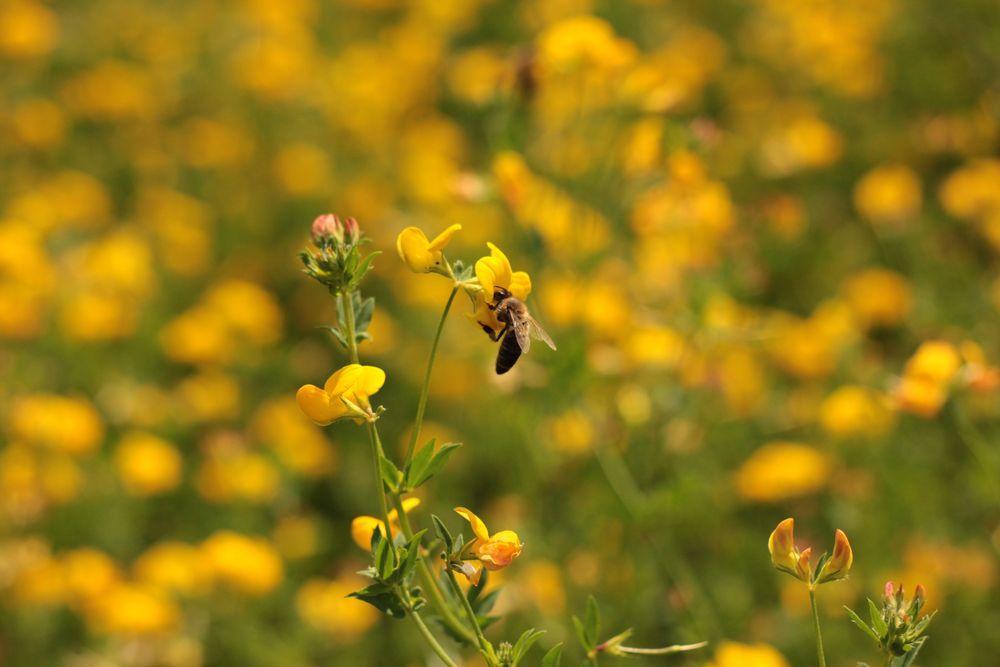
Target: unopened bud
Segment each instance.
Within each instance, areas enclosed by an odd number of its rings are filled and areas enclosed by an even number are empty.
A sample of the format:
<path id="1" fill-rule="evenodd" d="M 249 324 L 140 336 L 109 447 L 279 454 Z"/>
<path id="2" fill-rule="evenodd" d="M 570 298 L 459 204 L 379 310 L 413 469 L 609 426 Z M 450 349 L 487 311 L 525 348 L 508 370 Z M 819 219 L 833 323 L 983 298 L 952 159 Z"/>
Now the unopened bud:
<path id="1" fill-rule="evenodd" d="M 319 245 L 335 240 L 343 243 L 345 227 L 337 215 L 331 214 L 324 214 L 317 217 L 312 223 L 311 232 L 313 242 Z M 348 218 L 349 221 L 354 219 Z"/>
<path id="2" fill-rule="evenodd" d="M 346 238 L 349 243 L 356 243 L 360 237 L 360 228 L 356 219 L 352 216 L 347 218 L 343 223 L 344 231 Z"/>

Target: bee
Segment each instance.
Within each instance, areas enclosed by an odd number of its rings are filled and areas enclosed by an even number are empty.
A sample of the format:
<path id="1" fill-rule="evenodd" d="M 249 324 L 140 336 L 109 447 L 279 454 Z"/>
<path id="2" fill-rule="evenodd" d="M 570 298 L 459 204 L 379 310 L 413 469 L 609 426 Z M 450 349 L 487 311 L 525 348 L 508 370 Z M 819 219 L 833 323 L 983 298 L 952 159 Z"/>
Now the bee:
<path id="1" fill-rule="evenodd" d="M 487 325 L 480 325 L 494 342 L 501 341 L 496 360 L 495 370 L 498 375 L 503 374 L 511 369 L 523 353 L 529 352 L 531 337 L 536 338 L 546 343 L 551 349 L 557 350 L 551 338 L 529 313 L 524 303 L 502 287 L 494 287 L 494 304 L 489 307 L 504 326 L 500 332 L 496 332 Z"/>

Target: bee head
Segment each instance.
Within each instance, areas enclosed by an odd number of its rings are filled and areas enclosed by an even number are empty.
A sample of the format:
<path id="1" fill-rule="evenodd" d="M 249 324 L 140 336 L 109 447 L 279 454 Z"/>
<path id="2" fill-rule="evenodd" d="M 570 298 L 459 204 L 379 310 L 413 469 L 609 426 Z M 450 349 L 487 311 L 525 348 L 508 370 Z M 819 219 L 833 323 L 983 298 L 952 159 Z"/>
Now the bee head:
<path id="1" fill-rule="evenodd" d="M 503 300 L 511 297 L 512 295 L 508 290 L 502 287 L 496 286 L 495 285 L 493 297 L 494 303 L 498 303 Z"/>

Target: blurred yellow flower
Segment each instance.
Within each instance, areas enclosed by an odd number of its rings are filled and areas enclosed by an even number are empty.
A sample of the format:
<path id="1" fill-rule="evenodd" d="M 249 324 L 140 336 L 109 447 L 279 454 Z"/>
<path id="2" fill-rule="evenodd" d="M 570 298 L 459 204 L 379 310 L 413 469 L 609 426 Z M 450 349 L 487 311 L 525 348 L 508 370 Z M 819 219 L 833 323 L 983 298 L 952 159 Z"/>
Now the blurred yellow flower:
<path id="1" fill-rule="evenodd" d="M 265 539 L 249 537 L 232 531 L 224 530 L 215 533 L 202 543 L 201 548 L 217 579 L 248 595 L 261 596 L 270 592 L 280 584 L 284 577 L 284 568 L 282 560 L 273 546 Z"/>
<path id="2" fill-rule="evenodd" d="M 897 326 L 903 324 L 910 313 L 913 300 L 912 289 L 908 281 L 902 276 L 889 270 L 873 268 L 864 270 L 854 274 L 845 280 L 842 287 L 842 294 L 859 325 L 865 329 Z"/>
<path id="3" fill-rule="evenodd" d="M 201 496 L 212 502 L 249 502 L 264 503 L 273 500 L 278 494 L 280 483 L 280 476 L 274 465 L 264 456 L 258 453 L 236 449 L 232 451 L 220 447 L 212 451 L 199 468 L 195 476 L 195 486 Z"/>
<path id="4" fill-rule="evenodd" d="M 209 592 L 213 582 L 213 571 L 202 550 L 195 546 L 180 542 L 170 540 L 157 543 L 145 550 L 132 564 L 132 571 L 136 581 L 145 586 L 158 589 L 168 593 L 186 596 L 199 596 Z"/>
<path id="5" fill-rule="evenodd" d="M 287 559 L 300 559 L 307 558 L 315 554 L 320 544 L 320 523 L 315 517 L 298 514 L 284 517 L 280 519 L 274 529 L 272 537 L 281 554 Z"/>
<path id="6" fill-rule="evenodd" d="M 416 227 L 408 227 L 401 231 L 397 237 L 396 244 L 397 250 L 401 259 L 414 273 L 425 273 L 433 271 L 444 273 L 446 270 L 443 265 L 443 256 L 442 252 L 456 232 L 462 229 L 461 224 L 452 224 L 432 240 L 428 240 L 424 232 Z"/>
<path id="7" fill-rule="evenodd" d="M 295 603 L 299 615 L 312 627 L 328 634 L 339 642 L 350 642 L 358 639 L 371 627 L 377 623 L 380 615 L 374 607 L 362 601 L 348 597 L 349 594 L 364 587 L 367 583 L 360 577 L 352 575 L 332 580 L 313 578 L 308 580 L 297 593 Z"/>
<path id="8" fill-rule="evenodd" d="M 368 552 L 371 548 L 371 541 L 377 527 L 380 531 L 383 537 L 387 536 L 384 521 L 371 516 L 361 515 L 352 520 L 351 527 L 351 533 L 353 541 L 362 549 Z M 394 536 L 399 533 L 400 529 L 396 508 L 388 511 L 389 527 Z M 407 514 L 421 504 L 420 498 L 411 497 L 403 500 L 403 510 Z"/>
<path id="9" fill-rule="evenodd" d="M 536 40 L 538 67 L 543 77 L 578 71 L 597 71 L 618 69 L 631 63 L 637 56 L 636 46 L 632 42 L 617 37 L 612 26 L 604 20 L 594 16 L 575 16 L 556 23 L 542 32 Z"/>
<path id="10" fill-rule="evenodd" d="M 370 396 L 378 392 L 385 382 L 385 372 L 377 367 L 351 364 L 333 373 L 328 379 L 322 389 L 313 385 L 305 385 L 298 390 L 296 399 L 301 410 L 311 419 L 322 426 L 344 418 L 351 418 L 360 424 L 371 411 Z M 349 401 L 354 407 L 344 402 Z"/>
<path id="11" fill-rule="evenodd" d="M 490 535 L 486 526 L 480 518 L 469 510 L 463 507 L 457 507 L 454 511 L 467 520 L 470 524 L 475 538 L 471 546 L 471 552 L 478 560 L 481 566 L 475 564 L 465 563 L 466 568 L 463 572 L 472 584 L 477 584 L 481 575 L 482 568 L 492 571 L 503 569 L 512 563 L 521 553 L 523 546 L 518 536 L 514 531 L 506 530 Z"/>
<path id="12" fill-rule="evenodd" d="M 776 649 L 769 645 L 761 643 L 751 645 L 738 643 L 730 641 L 724 641 L 719 644 L 713 660 L 705 667 L 790 667 L 789 663 Z"/>
<path id="13" fill-rule="evenodd" d="M 172 631 L 180 624 L 181 612 L 177 605 L 160 591 L 129 583 L 123 583 L 116 586 L 94 601 L 86 610 L 87 620 L 96 631 L 111 634 L 134 635 L 162 635 Z"/>
<path id="14" fill-rule="evenodd" d="M 104 437 L 104 422 L 91 403 L 81 398 L 72 398 L 49 394 L 33 394 L 14 399 L 8 414 L 8 430 L 11 437 L 44 447 L 48 447 L 74 455 L 88 455 L 99 447 Z"/>
<path id="15" fill-rule="evenodd" d="M 900 224 L 910 221 L 919 214 L 921 206 L 921 185 L 919 177 L 915 171 L 904 165 L 884 165 L 867 172 L 855 187 L 853 195 L 855 205 L 860 213 L 871 222 L 878 224 Z"/>
<path id="16" fill-rule="evenodd" d="M 56 15 L 42 3 L 29 0 L 11 0 L 0 5 L 0 54 L 14 58 L 32 58 L 45 55 L 53 49 L 59 37 L 59 27 Z"/>
<path id="17" fill-rule="evenodd" d="M 123 578 L 118 565 L 106 554 L 90 547 L 83 547 L 61 554 L 59 561 L 68 601 L 72 604 L 85 606 L 99 600 L 120 584 Z"/>
<path id="18" fill-rule="evenodd" d="M 947 384 L 953 380 L 960 366 L 960 357 L 954 345 L 945 341 L 937 340 L 930 340 L 922 343 L 911 358 L 907 362 L 903 371 L 906 376 L 917 376 L 924 377 L 942 384 Z"/>
<path id="19" fill-rule="evenodd" d="M 760 447 L 739 467 L 734 477 L 735 488 L 738 495 L 746 501 L 772 503 L 813 493 L 823 488 L 828 482 L 833 466 L 828 456 L 807 445 L 791 442 L 770 442 Z"/>
<path id="20" fill-rule="evenodd" d="M 282 396 L 265 401 L 259 405 L 251 420 L 252 428 L 257 439 L 273 450 L 284 465 L 299 474 L 312 478 L 329 474 L 336 468 L 337 452 L 316 425 L 300 409 L 292 396 Z"/>
<path id="21" fill-rule="evenodd" d="M 140 432 L 127 433 L 121 440 L 115 452 L 115 463 L 118 474 L 127 491 L 131 494 L 141 496 L 155 495 L 173 489 L 180 483 L 182 472 L 182 458 L 175 446 L 169 442 L 152 434 Z"/>
<path id="22" fill-rule="evenodd" d="M 14 106 L 11 116 L 11 122 L 13 133 L 17 140 L 28 146 L 35 148 L 50 148 L 60 145 L 65 138 L 68 122 L 65 112 L 50 100 L 42 98 L 32 98 L 20 102 Z M 8 34 L 0 28 L 0 34 Z"/>
<path id="23" fill-rule="evenodd" d="M 834 390 L 821 404 L 819 412 L 819 420 L 822 427 L 827 433 L 837 438 L 852 438 L 863 437 L 880 438 L 890 434 L 895 425 L 896 417 L 889 397 L 873 389 L 857 385 L 845 385 Z"/>

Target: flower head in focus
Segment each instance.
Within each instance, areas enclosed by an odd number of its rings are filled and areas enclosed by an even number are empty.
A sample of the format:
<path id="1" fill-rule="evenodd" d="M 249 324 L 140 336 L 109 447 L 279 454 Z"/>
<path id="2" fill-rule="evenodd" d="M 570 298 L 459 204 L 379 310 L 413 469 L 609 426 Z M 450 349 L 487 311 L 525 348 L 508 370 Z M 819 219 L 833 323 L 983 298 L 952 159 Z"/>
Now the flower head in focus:
<path id="1" fill-rule="evenodd" d="M 466 545 L 463 551 L 468 557 L 463 558 L 462 572 L 474 586 L 478 583 L 483 568 L 492 571 L 500 570 L 511 564 L 521 553 L 523 545 L 515 531 L 506 530 L 490 535 L 485 523 L 473 512 L 463 507 L 458 507 L 454 510 L 470 523 L 475 539 Z M 479 565 L 469 562 L 479 560 Z"/>
<path id="2" fill-rule="evenodd" d="M 427 273 L 432 272 L 451 277 L 450 268 L 443 256 L 443 250 L 457 231 L 463 227 L 459 224 L 452 224 L 432 240 L 428 240 L 426 234 L 420 229 L 416 227 L 407 227 L 398 235 L 396 244 L 398 253 L 402 261 L 415 273 Z"/>
<path id="3" fill-rule="evenodd" d="M 310 419 L 321 425 L 326 425 L 338 420 L 348 418 L 353 419 L 358 423 L 376 419 L 377 413 L 371 409 L 370 396 L 378 392 L 385 382 L 385 373 L 381 368 L 351 364 L 338 370 L 329 377 L 323 388 L 312 385 L 305 385 L 298 390 L 296 397 L 299 407 Z"/>
<path id="4" fill-rule="evenodd" d="M 352 217 L 342 220 L 335 214 L 324 214 L 315 218 L 311 226 L 311 239 L 314 246 L 300 252 L 299 256 L 305 268 L 305 273 L 325 286 L 335 295 L 354 290 L 372 267 L 372 263 L 378 252 L 362 256 L 360 249 L 365 240 L 357 220 Z"/>
<path id="5" fill-rule="evenodd" d="M 779 523 L 770 536 L 768 543 L 768 549 L 775 568 L 801 580 L 809 585 L 811 589 L 817 585 L 847 578 L 853 562 L 853 553 L 846 534 L 840 530 L 836 530 L 834 547 L 832 555 L 823 554 L 814 566 L 812 562 L 812 548 L 807 548 L 801 551 L 794 545 L 794 518 L 787 518 Z"/>
<path id="6" fill-rule="evenodd" d="M 530 276 L 525 271 L 513 271 L 507 256 L 494 243 L 487 243 L 491 255 L 480 258 L 475 264 L 474 270 L 481 289 L 470 293 L 474 304 L 474 312 L 469 315 L 480 327 L 489 329 L 498 334 L 504 327 L 490 307 L 494 300 L 493 295 L 497 287 L 503 288 L 516 298 L 523 301 L 530 294 L 532 287 Z"/>
<path id="7" fill-rule="evenodd" d="M 877 642 L 880 648 L 889 656 L 900 657 L 911 653 L 910 658 L 914 657 L 927 638 L 923 634 L 935 614 L 919 616 L 926 598 L 924 587 L 918 584 L 911 599 L 906 600 L 902 584 L 898 588 L 890 581 L 885 584 L 881 608 L 869 599 L 868 606 L 870 611 L 871 625 L 867 623 L 853 610 L 846 608 L 851 621 L 860 629 Z"/>

